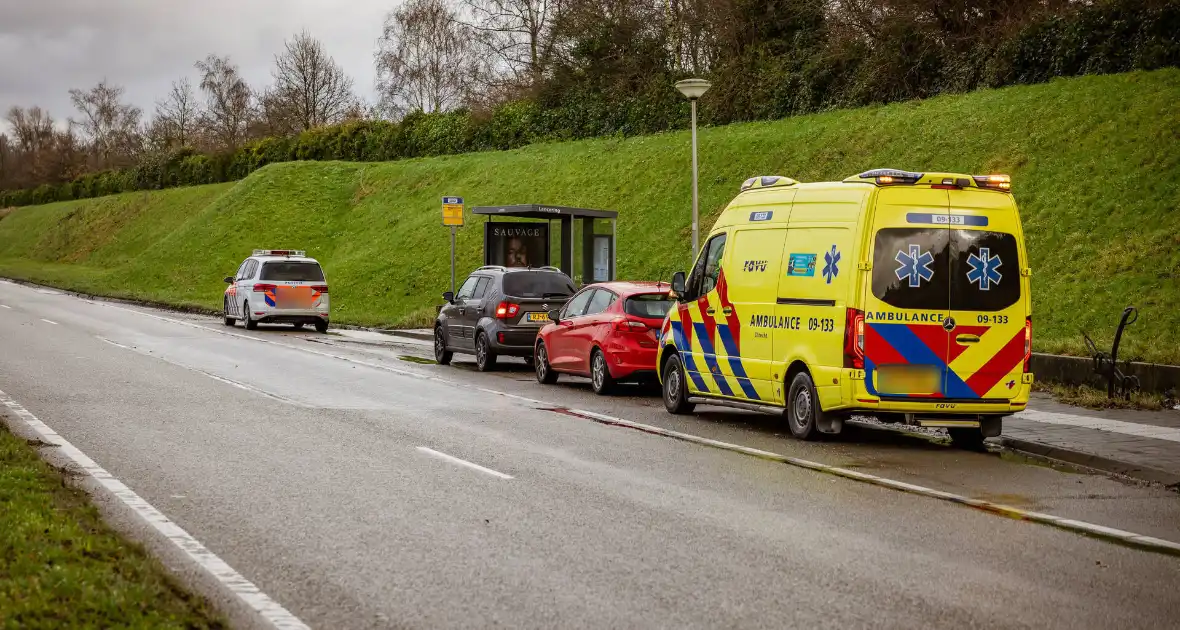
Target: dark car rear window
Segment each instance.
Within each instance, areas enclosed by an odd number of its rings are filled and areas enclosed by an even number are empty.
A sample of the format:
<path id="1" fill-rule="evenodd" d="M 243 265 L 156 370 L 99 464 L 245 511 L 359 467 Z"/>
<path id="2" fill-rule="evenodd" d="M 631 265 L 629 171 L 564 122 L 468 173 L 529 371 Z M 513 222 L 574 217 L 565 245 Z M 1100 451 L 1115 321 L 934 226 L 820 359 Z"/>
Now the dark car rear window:
<path id="1" fill-rule="evenodd" d="M 279 261 L 281 262 L 267 262 L 263 264 L 260 279 L 275 281 L 324 281 L 324 276 L 321 268 L 317 263 L 311 262 Z"/>
<path id="2" fill-rule="evenodd" d="M 929 310 L 995 311 L 1009 307 L 1020 299 L 1020 263 L 1016 238 L 1010 234 L 989 231 L 936 228 L 886 228 L 878 231 L 875 239 L 872 278 L 872 292 L 877 298 L 897 308 Z"/>
<path id="3" fill-rule="evenodd" d="M 673 300 L 665 293 L 637 294 L 627 298 L 624 304 L 624 309 L 627 314 L 639 317 L 657 319 L 663 319 L 673 304 Z"/>
<path id="4" fill-rule="evenodd" d="M 503 290 L 505 295 L 524 298 L 569 297 L 575 292 L 573 282 L 564 274 L 548 271 L 519 271 L 505 274 L 503 280 Z"/>

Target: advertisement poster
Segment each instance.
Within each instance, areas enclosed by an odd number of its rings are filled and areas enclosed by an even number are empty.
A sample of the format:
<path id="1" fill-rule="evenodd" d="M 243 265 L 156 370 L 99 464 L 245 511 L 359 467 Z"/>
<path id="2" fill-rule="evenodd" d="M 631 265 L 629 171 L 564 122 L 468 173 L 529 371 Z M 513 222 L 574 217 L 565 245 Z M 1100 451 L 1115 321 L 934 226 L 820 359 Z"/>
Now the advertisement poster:
<path id="1" fill-rule="evenodd" d="M 484 264 L 511 267 L 539 267 L 549 265 L 549 223 L 497 222 L 486 222 L 485 227 L 485 251 Z"/>

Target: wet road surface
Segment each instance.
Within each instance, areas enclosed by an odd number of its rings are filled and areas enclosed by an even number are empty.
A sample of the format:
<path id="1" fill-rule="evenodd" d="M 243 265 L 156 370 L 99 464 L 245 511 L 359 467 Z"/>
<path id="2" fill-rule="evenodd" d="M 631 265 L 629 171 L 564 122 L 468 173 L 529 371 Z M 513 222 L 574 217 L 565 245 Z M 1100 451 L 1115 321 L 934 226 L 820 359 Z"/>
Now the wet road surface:
<path id="1" fill-rule="evenodd" d="M 785 436 L 772 417 L 703 408 L 696 417 L 669 417 L 656 394 L 635 389 L 611 398 L 597 398 L 579 378 L 542 388 L 521 363 L 494 374 L 477 374 L 463 356 L 448 368 L 405 359 L 429 355 L 426 344 L 366 345 L 333 335 L 225 328 L 215 319 L 85 300 L 43 289 L 0 284 L 0 387 L 310 626 L 328 628 L 445 627 L 979 627 L 1172 628 L 1180 608 L 1180 558 L 1146 552 L 1059 530 L 744 455 L 573 417 L 560 409 L 576 408 L 1126 530 L 1180 542 L 1180 497 L 1170 491 L 1053 469 L 994 454 L 966 453 L 917 437 L 860 427 L 825 443 L 799 443 Z"/>

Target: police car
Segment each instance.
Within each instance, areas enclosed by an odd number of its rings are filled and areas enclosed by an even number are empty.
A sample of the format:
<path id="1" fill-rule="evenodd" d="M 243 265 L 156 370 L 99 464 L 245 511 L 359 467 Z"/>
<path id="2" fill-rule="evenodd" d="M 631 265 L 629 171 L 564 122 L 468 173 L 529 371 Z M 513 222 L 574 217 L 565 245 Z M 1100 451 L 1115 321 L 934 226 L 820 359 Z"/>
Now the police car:
<path id="1" fill-rule="evenodd" d="M 319 333 L 326 333 L 329 322 L 329 303 L 328 286 L 320 264 L 301 250 L 263 250 L 259 249 L 242 263 L 234 276 L 228 276 L 223 280 L 230 286 L 225 290 L 223 306 L 224 324 L 231 327 L 239 319 L 249 331 L 255 329 L 259 323 L 289 323 L 300 329 L 306 324 L 312 324 Z"/>

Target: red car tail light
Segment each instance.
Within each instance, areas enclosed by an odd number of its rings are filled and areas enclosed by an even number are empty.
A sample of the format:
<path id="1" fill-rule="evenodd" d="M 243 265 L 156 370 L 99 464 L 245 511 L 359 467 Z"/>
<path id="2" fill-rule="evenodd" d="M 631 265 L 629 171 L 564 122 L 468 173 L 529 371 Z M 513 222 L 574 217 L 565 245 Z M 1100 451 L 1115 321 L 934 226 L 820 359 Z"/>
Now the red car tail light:
<path id="1" fill-rule="evenodd" d="M 612 325 L 614 332 L 625 332 L 642 333 L 647 331 L 648 327 L 645 323 L 623 317 L 613 319 Z"/>

